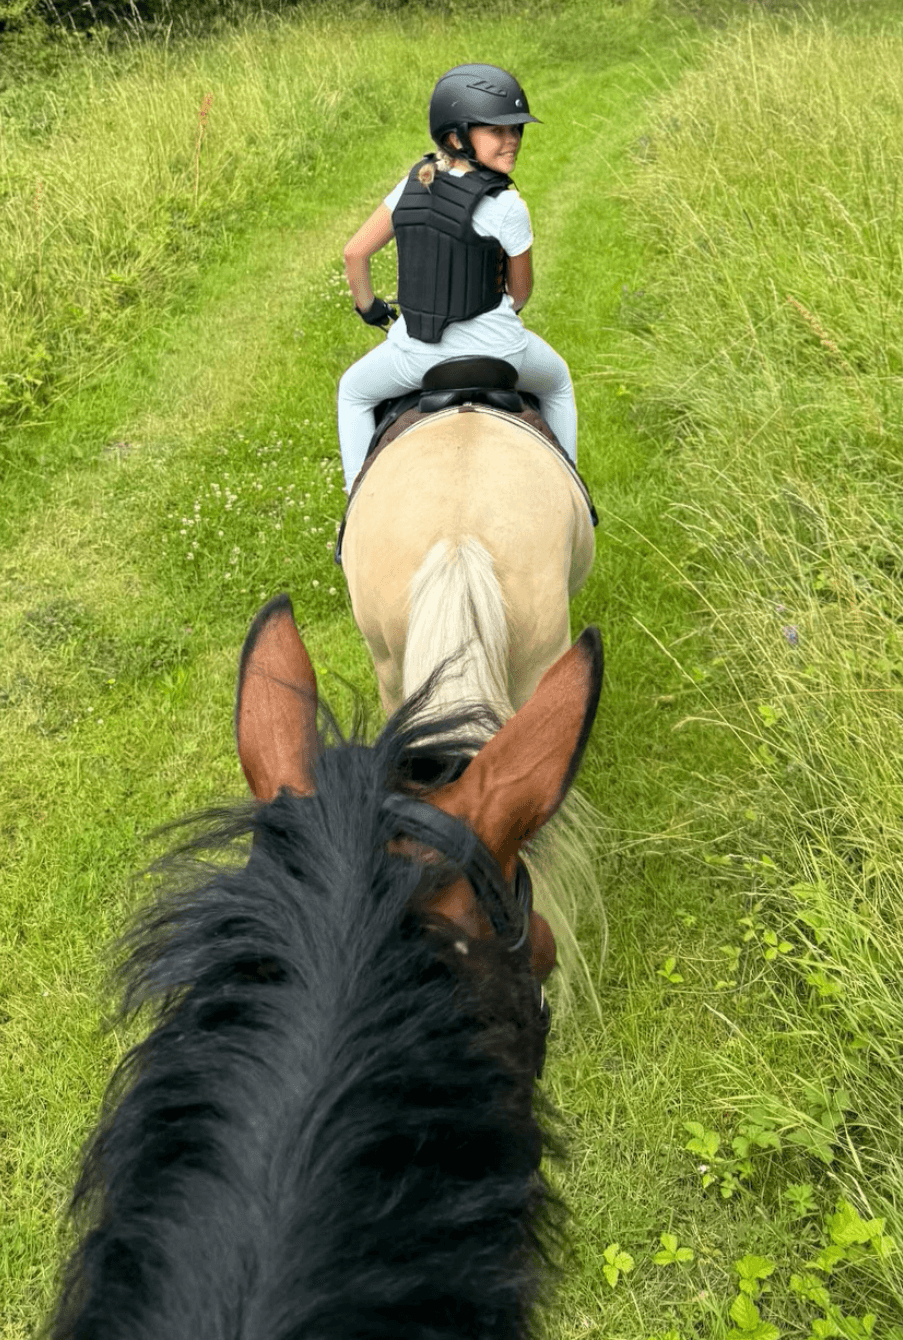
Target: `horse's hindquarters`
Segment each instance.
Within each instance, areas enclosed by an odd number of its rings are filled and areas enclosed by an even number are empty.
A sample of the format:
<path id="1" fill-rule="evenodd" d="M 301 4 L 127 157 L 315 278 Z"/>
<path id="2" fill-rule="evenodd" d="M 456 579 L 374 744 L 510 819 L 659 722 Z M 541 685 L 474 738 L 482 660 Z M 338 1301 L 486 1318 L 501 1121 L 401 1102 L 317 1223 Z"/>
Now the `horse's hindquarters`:
<path id="1" fill-rule="evenodd" d="M 442 542 L 452 558 L 465 542 L 476 542 L 489 554 L 503 600 L 510 644 L 508 679 L 513 705 L 526 700 L 542 673 L 569 645 L 568 600 L 588 576 L 594 553 L 593 532 L 586 499 L 575 477 L 554 448 L 535 431 L 493 410 L 474 410 L 436 415 L 404 433 L 375 460 L 360 485 L 348 513 L 343 548 L 343 563 L 357 623 L 371 650 L 386 708 L 396 707 L 402 696 L 402 675 L 413 581 L 431 550 Z"/>

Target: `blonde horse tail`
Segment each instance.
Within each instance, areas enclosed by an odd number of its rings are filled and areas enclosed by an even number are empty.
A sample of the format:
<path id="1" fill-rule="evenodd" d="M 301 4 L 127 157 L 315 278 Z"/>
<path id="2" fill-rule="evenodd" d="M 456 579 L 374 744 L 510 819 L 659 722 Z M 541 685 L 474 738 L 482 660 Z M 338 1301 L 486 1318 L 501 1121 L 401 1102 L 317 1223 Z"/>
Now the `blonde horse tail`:
<path id="1" fill-rule="evenodd" d="M 455 547 L 441 540 L 429 551 L 411 583 L 409 615 L 403 666 L 403 696 L 407 700 L 439 666 L 446 665 L 431 702 L 431 712 L 437 713 L 474 704 L 488 705 L 502 721 L 513 715 L 507 674 L 509 647 L 506 607 L 491 555 L 480 542 L 467 537 Z"/>
<path id="2" fill-rule="evenodd" d="M 608 929 L 599 865 L 603 825 L 602 817 L 589 799 L 574 785 L 560 810 L 531 841 L 524 854 L 532 875 L 536 909 L 544 914 L 551 925 L 558 950 L 559 971 L 555 972 L 555 1007 L 560 1015 L 588 1008 L 602 1021 L 603 1014 L 599 993 L 600 978 L 608 946 Z"/>
<path id="3" fill-rule="evenodd" d="M 441 540 L 430 550 L 411 583 L 408 626 L 403 667 L 403 694 L 407 700 L 439 666 L 446 665 L 430 705 L 431 715 L 473 704 L 488 704 L 502 722 L 514 714 L 508 686 L 509 641 L 505 603 L 489 552 L 475 540 L 468 537 L 455 548 Z M 533 877 L 536 906 L 550 921 L 559 950 L 561 970 L 557 973 L 556 1006 L 567 1011 L 580 998 L 601 1017 L 596 974 L 577 937 L 578 922 L 592 930 L 597 942 L 590 947 L 590 957 L 600 968 L 606 951 L 607 927 L 596 865 L 601 821 L 594 808 L 574 787 L 561 811 L 531 842 L 525 855 Z"/>

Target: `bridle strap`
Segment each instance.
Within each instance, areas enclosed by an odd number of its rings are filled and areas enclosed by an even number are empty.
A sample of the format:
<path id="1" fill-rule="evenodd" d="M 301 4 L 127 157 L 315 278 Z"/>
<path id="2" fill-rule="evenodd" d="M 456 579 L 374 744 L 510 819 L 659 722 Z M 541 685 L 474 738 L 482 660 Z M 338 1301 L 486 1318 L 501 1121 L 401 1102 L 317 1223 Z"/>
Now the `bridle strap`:
<path id="1" fill-rule="evenodd" d="M 518 861 L 512 889 L 506 880 L 498 861 L 477 835 L 464 823 L 427 802 L 399 793 L 391 793 L 382 801 L 382 808 L 395 819 L 397 832 L 434 849 L 469 880 L 478 903 L 484 908 L 495 932 L 511 953 L 521 950 L 528 940 L 533 897 L 530 874 L 522 860 Z M 541 983 L 534 976 L 533 981 L 542 1039 L 536 1077 L 541 1079 L 550 1024 L 550 1007 Z"/>
<path id="2" fill-rule="evenodd" d="M 518 861 L 512 889 L 505 879 L 498 861 L 476 834 L 462 821 L 426 802 L 407 795 L 392 793 L 384 799 L 382 806 L 397 822 L 397 831 L 436 850 L 468 879 L 495 932 L 511 952 L 521 949 L 528 939 L 530 914 L 532 907 L 532 885 L 529 872 L 522 861 Z"/>

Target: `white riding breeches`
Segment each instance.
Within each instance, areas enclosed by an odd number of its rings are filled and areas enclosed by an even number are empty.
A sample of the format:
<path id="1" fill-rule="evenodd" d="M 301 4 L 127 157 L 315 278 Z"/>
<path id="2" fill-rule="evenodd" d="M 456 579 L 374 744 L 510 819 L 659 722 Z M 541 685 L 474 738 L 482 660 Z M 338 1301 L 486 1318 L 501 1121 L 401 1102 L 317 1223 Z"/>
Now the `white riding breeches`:
<path id="1" fill-rule="evenodd" d="M 390 340 L 375 347 L 348 369 L 340 380 L 338 390 L 338 431 L 346 490 L 350 489 L 364 461 L 368 445 L 375 429 L 373 408 L 381 401 L 416 389 L 427 371 L 442 359 L 431 346 L 424 344 L 421 349 L 399 348 Z M 542 414 L 569 457 L 576 463 L 577 413 L 573 389 L 567 364 L 541 337 L 525 329 L 526 347 L 522 352 L 500 354 L 518 370 L 518 389 L 531 392 L 539 398 Z"/>

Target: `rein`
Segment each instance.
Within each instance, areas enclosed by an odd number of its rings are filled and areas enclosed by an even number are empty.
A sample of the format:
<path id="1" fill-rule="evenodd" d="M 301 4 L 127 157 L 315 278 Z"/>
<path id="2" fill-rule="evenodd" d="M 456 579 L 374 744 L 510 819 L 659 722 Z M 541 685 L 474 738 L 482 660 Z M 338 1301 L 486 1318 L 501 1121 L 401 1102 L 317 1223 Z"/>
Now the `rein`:
<path id="1" fill-rule="evenodd" d="M 479 837 L 462 821 L 445 813 L 434 806 L 410 796 L 392 793 L 383 800 L 382 809 L 396 819 L 398 833 L 435 849 L 469 880 L 477 901 L 486 913 L 495 933 L 512 953 L 519 951 L 527 944 L 533 898 L 532 881 L 526 865 L 519 859 L 512 885 L 506 881 L 499 863 Z M 550 1009 L 542 984 L 534 978 L 536 1002 L 543 1034 L 547 1035 L 551 1026 Z M 546 1043 L 543 1039 L 542 1053 L 537 1068 L 537 1077 L 541 1077 Z"/>

